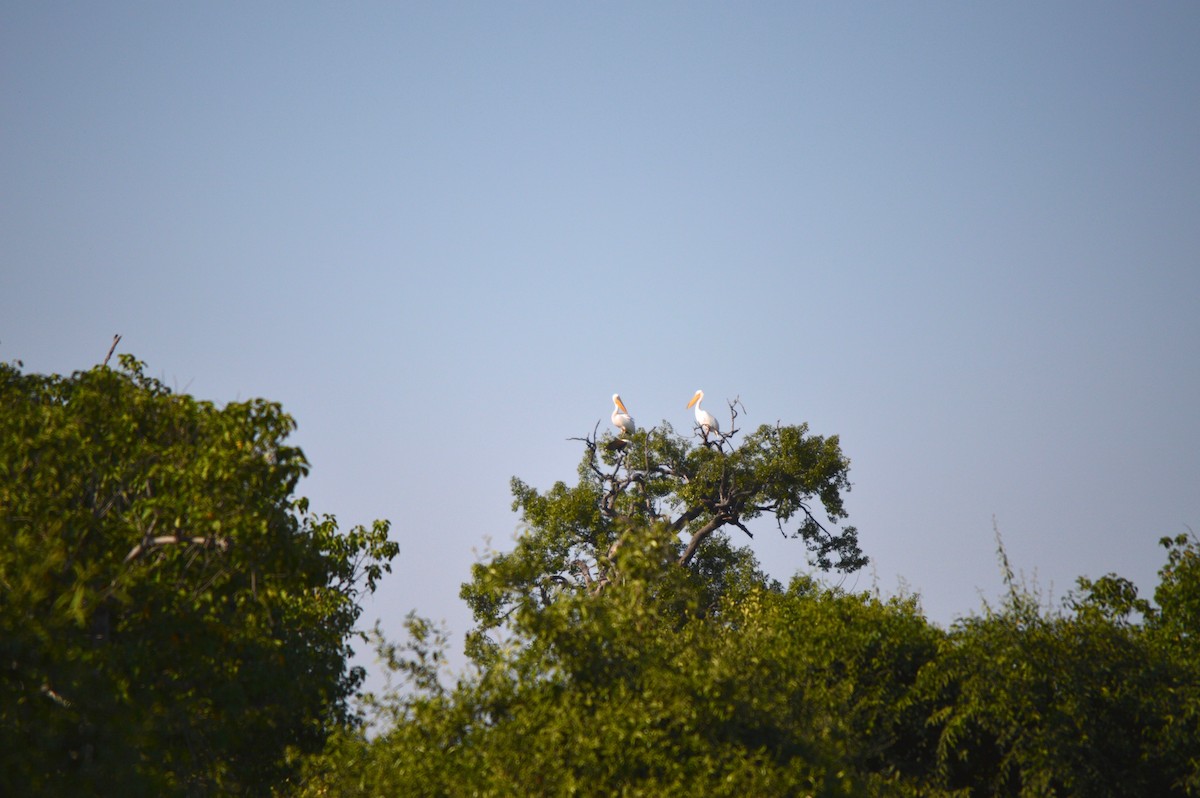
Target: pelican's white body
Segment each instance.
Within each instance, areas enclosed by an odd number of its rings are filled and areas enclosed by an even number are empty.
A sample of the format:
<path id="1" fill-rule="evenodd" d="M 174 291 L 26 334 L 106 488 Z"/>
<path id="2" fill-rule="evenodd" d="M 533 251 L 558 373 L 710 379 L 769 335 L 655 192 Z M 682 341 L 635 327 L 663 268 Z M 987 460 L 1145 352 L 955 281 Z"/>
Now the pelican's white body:
<path id="1" fill-rule="evenodd" d="M 695 415 L 696 423 L 706 435 L 709 433 L 719 433 L 719 426 L 717 421 L 712 414 L 702 409 L 701 405 L 704 395 L 702 390 L 698 390 L 688 404 L 687 408 L 695 407 Z"/>
<path id="2" fill-rule="evenodd" d="M 614 394 L 612 398 L 615 407 L 611 417 L 613 425 L 620 431 L 618 436 L 623 437 L 633 434 L 636 428 L 634 421 L 625 408 L 619 394 Z"/>

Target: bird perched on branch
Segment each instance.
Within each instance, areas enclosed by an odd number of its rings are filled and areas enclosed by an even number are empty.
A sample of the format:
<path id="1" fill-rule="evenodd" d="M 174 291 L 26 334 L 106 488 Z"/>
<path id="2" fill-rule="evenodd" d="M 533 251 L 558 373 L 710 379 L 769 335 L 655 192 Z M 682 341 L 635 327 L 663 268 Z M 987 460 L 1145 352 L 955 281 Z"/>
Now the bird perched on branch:
<path id="1" fill-rule="evenodd" d="M 619 437 L 626 437 L 633 434 L 636 428 L 634 421 L 626 409 L 618 393 L 614 394 L 612 398 L 615 406 L 611 418 L 613 424 L 619 431 Z"/>
<path id="2" fill-rule="evenodd" d="M 698 390 L 687 405 L 688 408 L 695 407 L 695 416 L 696 422 L 706 437 L 710 433 L 719 433 L 719 426 L 717 421 L 712 414 L 702 409 L 701 405 L 704 395 L 703 390 Z"/>

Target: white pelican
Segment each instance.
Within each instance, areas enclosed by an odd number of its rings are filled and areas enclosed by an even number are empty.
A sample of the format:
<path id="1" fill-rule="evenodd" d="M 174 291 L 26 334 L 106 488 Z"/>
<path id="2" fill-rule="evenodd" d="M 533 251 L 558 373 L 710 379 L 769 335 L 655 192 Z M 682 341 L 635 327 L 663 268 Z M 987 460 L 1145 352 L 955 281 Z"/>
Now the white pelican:
<path id="1" fill-rule="evenodd" d="M 615 406 L 611 419 L 614 426 L 619 430 L 619 437 L 623 437 L 634 434 L 635 429 L 635 425 L 634 421 L 627 411 L 618 393 L 614 394 L 612 398 Z"/>
<path id="2" fill-rule="evenodd" d="M 713 415 L 701 408 L 701 404 L 704 394 L 702 390 L 698 390 L 687 405 L 688 408 L 695 406 L 695 418 L 697 423 L 705 435 L 711 433 L 719 433 L 719 426 L 717 421 Z"/>

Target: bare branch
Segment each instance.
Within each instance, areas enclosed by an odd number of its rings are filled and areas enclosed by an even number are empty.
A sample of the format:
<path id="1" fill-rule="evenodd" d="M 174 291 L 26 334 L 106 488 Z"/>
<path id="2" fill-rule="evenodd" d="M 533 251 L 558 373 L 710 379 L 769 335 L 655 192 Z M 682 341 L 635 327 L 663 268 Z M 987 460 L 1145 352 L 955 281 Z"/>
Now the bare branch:
<path id="1" fill-rule="evenodd" d="M 597 421 L 595 426 L 591 435 L 583 438 L 575 437 L 570 437 L 566 440 L 572 440 L 584 442 L 590 450 L 594 452 L 598 435 L 598 430 L 601 422 Z"/>
<path id="2" fill-rule="evenodd" d="M 114 335 L 112 344 L 107 354 L 101 365 L 106 367 L 118 344 L 121 339 L 121 335 L 119 334 Z"/>
<path id="3" fill-rule="evenodd" d="M 225 552 L 230 546 L 230 541 L 225 538 L 210 538 L 198 536 L 190 537 L 179 535 L 164 535 L 151 538 L 147 538 L 141 543 L 135 545 L 125 558 L 123 562 L 128 563 L 152 549 L 167 545 L 181 543 L 189 543 L 194 545 L 207 547 L 211 546 Z"/>

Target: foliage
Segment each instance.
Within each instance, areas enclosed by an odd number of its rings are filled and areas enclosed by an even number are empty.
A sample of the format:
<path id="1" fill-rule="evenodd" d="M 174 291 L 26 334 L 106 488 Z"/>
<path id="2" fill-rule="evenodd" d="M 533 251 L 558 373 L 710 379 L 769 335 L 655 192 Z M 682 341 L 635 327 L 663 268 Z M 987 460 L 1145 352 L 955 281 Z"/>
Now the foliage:
<path id="1" fill-rule="evenodd" d="M 557 484 L 543 494 L 514 479 L 515 506 L 529 527 L 512 552 L 483 560 L 464 589 L 484 632 L 467 639 L 473 666 L 450 687 L 443 680 L 445 636 L 414 616 L 407 645 L 381 645 L 384 660 L 405 681 L 373 704 L 384 732 L 372 740 L 353 728 L 337 736 L 322 755 L 308 761 L 303 796 L 496 795 L 725 795 L 916 796 L 966 798 L 994 796 L 1183 796 L 1200 794 L 1200 552 L 1192 538 L 1163 539 L 1169 555 L 1153 605 L 1117 574 L 1083 580 L 1061 610 L 1044 607 L 1038 595 L 1016 581 L 1002 545 L 998 552 L 1008 591 L 998 609 L 988 605 L 943 631 L 923 618 L 917 600 L 845 593 L 803 576 L 784 587 L 765 576 L 751 553 L 730 540 L 755 513 L 816 523 L 807 503 L 819 499 L 831 519 L 841 518 L 846 462 L 833 439 L 811 438 L 803 427 L 762 428 L 735 449 L 726 436 L 692 445 L 665 426 L 621 441 L 587 439 L 578 485 Z M 852 534 L 834 535 L 819 527 L 807 541 L 817 564 L 852 567 L 861 557 Z"/>
<path id="2" fill-rule="evenodd" d="M 1024 606 L 1008 606 L 1002 611 L 960 621 L 924 678 L 940 704 L 930 719 L 940 729 L 939 766 L 949 788 L 967 787 L 972 795 L 1052 796 L 1168 795 L 1171 783 L 1164 771 L 1145 767 L 1146 745 L 1162 710 L 1154 696 L 1154 686 L 1162 677 L 1138 631 L 1087 615 L 1068 617 L 1026 612 Z"/>
<path id="3" fill-rule="evenodd" d="M 744 584 L 722 596 L 716 612 L 700 612 L 706 596 L 677 564 L 670 530 L 662 526 L 630 540 L 615 556 L 625 577 L 600 594 L 574 590 L 543 608 L 522 607 L 514 621 L 515 642 L 450 690 L 397 690 L 384 700 L 393 726 L 371 743 L 360 736 L 343 736 L 312 768 L 305 795 L 585 795 L 840 796 L 899 791 L 927 766 L 934 744 L 910 695 L 919 668 L 936 649 L 938 632 L 926 624 L 912 601 L 885 601 L 818 588 L 811 580 L 796 579 L 788 589 L 762 584 Z M 418 644 L 401 672 L 420 672 L 433 656 Z"/>
<path id="4" fill-rule="evenodd" d="M 261 794 L 290 775 L 296 755 L 320 749 L 329 731 L 352 721 L 348 701 L 364 675 L 346 664 L 362 591 L 372 592 L 397 550 L 383 521 L 342 534 L 332 516 L 313 516 L 292 492 L 308 467 L 301 451 L 283 443 L 295 425 L 277 404 L 259 400 L 217 406 L 175 393 L 145 374 L 141 363 L 123 354 L 120 370 L 102 366 L 67 377 L 22 374 L 17 367 L 0 363 L 0 793 L 11 795 L 128 795 Z"/>
<path id="5" fill-rule="evenodd" d="M 787 588 L 758 579 L 735 581 L 712 608 L 701 584 L 677 567 L 670 529 L 664 525 L 631 539 L 615 556 L 624 577 L 599 593 L 568 591 L 546 606 L 523 605 L 513 614 L 513 640 L 449 689 L 437 677 L 442 638 L 416 618 L 408 650 L 387 647 L 392 668 L 409 681 L 379 701 L 387 731 L 369 742 L 360 732 L 345 733 L 309 765 L 303 796 L 460 795 L 646 795 L 1079 796 L 1196 795 L 1195 654 L 1171 642 L 1178 606 L 1149 607 L 1120 576 L 1084 581 L 1063 610 L 1043 608 L 1037 595 L 1010 581 L 1007 599 L 942 631 L 925 621 L 914 599 L 882 599 L 823 587 L 811 578 L 795 578 Z M 1195 594 L 1194 543 L 1172 541 L 1160 591 Z M 1119 607 L 1142 607 L 1148 620 L 1141 624 Z"/>
<path id="6" fill-rule="evenodd" d="M 1194 794 L 1197 747 L 1195 701 L 1198 670 L 1195 657 L 1180 657 L 1178 646 L 1163 641 L 1161 631 L 1178 619 L 1177 609 L 1167 602 L 1158 610 L 1140 598 L 1133 583 L 1112 573 L 1097 580 L 1079 579 L 1079 591 L 1068 603 L 1069 613 L 1043 609 L 1036 594 L 1015 583 L 1002 551 L 1009 591 L 1003 607 L 961 620 L 943 642 L 940 652 L 921 676 L 923 690 L 936 707 L 929 720 L 939 730 L 938 769 L 944 786 L 975 796 L 1129 796 Z M 1163 571 L 1158 596 L 1176 587 L 1174 566 L 1196 555 L 1194 548 L 1182 551 L 1182 542 Z M 1200 588 L 1200 573 L 1190 573 L 1187 590 Z"/>
<path id="7" fill-rule="evenodd" d="M 1179 784 L 1185 787 L 1190 795 L 1200 795 L 1200 543 L 1194 535 L 1179 535 L 1173 538 L 1165 537 L 1160 541 L 1168 553 L 1168 561 L 1159 571 L 1160 582 L 1154 594 L 1159 610 L 1151 615 L 1147 625 L 1158 656 L 1169 664 L 1169 677 L 1156 686 L 1164 709 L 1162 725 L 1155 740 L 1158 750 L 1172 772 L 1180 773 Z"/>

